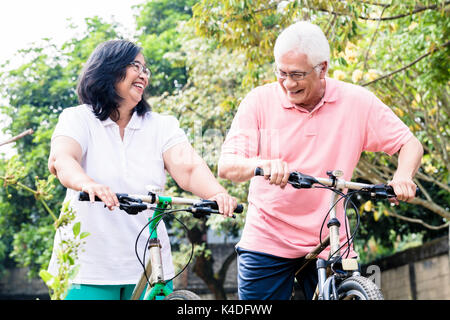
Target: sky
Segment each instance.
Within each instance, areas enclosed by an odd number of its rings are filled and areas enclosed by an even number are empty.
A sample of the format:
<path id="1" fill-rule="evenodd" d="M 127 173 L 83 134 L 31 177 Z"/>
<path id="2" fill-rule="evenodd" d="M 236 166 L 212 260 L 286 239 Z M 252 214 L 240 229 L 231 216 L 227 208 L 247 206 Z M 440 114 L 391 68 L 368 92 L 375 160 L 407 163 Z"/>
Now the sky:
<path id="1" fill-rule="evenodd" d="M 33 42 L 38 41 L 43 38 L 52 38 L 56 44 L 60 44 L 70 39 L 71 31 L 67 28 L 69 24 L 68 19 L 71 19 L 72 23 L 82 26 L 85 18 L 97 15 L 101 17 L 106 21 L 116 21 L 123 25 L 126 32 L 135 29 L 132 6 L 138 4 L 145 2 L 145 0 L 2 0 L 0 3 L 0 33 L 1 37 L 0 64 L 13 56 L 17 50 L 26 48 Z"/>
<path id="2" fill-rule="evenodd" d="M 99 16 L 106 22 L 116 21 L 123 26 L 121 32 L 124 36 L 128 35 L 132 36 L 135 29 L 134 12 L 132 6 L 145 2 L 145 0 L 0 0 L 0 65 L 10 59 L 12 66 L 20 66 L 21 60 L 14 54 L 20 49 L 26 49 L 34 42 L 38 42 L 44 38 L 50 38 L 54 44 L 60 45 L 70 39 L 76 33 L 82 33 L 83 30 L 71 30 L 67 28 L 70 23 L 80 26 L 84 26 L 84 19 L 88 17 Z M 0 143 L 8 138 L 3 135 L 1 128 L 6 122 L 0 117 Z M 0 152 L 5 151 L 3 146 Z"/>

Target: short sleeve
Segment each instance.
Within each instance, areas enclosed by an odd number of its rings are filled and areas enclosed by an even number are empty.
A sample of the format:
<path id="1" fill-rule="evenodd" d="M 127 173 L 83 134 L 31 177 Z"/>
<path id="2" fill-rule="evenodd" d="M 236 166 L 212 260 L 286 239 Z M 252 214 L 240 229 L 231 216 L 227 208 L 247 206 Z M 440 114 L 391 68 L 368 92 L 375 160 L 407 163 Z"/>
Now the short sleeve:
<path id="1" fill-rule="evenodd" d="M 179 121 L 175 117 L 171 116 L 165 116 L 165 122 L 164 120 L 162 131 L 164 132 L 162 144 L 162 151 L 163 153 L 172 147 L 180 143 L 188 141 L 187 137 L 184 131 L 179 127 Z"/>
<path id="2" fill-rule="evenodd" d="M 59 117 L 58 122 L 52 135 L 52 140 L 59 136 L 66 136 L 72 138 L 77 141 L 80 145 L 82 149 L 82 153 L 85 154 L 87 148 L 89 135 L 89 131 L 87 123 L 87 119 L 83 119 L 83 113 L 79 108 L 73 107 L 75 108 L 68 108 L 63 110 Z"/>
<path id="3" fill-rule="evenodd" d="M 390 155 L 395 154 L 413 135 L 407 126 L 395 115 L 393 111 L 374 95 L 371 106 L 366 133 L 364 151 L 380 152 L 384 152 Z"/>
<path id="4" fill-rule="evenodd" d="M 222 155 L 231 154 L 238 155 L 247 158 L 252 158 L 258 156 L 259 150 L 259 142 L 260 138 L 258 120 L 258 109 L 257 111 L 258 102 L 256 93 L 253 91 L 247 95 L 241 103 L 232 122 L 230 129 L 222 146 L 221 153 Z"/>

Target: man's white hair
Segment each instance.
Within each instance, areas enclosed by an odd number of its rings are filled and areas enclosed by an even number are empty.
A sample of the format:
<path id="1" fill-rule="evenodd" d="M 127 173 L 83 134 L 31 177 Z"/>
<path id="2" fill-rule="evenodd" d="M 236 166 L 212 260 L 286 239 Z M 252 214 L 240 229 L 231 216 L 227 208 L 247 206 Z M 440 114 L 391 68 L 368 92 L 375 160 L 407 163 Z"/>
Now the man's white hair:
<path id="1" fill-rule="evenodd" d="M 288 27 L 281 32 L 276 41 L 274 48 L 274 55 L 275 61 L 278 65 L 279 60 L 283 54 L 293 50 L 299 53 L 302 53 L 306 55 L 310 64 L 314 66 L 326 60 L 329 67 L 330 53 L 330 49 L 328 41 L 321 29 L 316 25 L 306 21 L 300 21 Z"/>

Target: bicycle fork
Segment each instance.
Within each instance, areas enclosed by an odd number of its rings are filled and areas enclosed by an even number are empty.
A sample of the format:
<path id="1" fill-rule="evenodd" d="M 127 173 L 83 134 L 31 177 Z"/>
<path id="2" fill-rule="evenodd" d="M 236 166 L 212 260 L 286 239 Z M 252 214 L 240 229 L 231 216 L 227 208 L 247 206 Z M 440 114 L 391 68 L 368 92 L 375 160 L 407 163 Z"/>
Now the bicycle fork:
<path id="1" fill-rule="evenodd" d="M 331 207 L 329 223 L 328 221 L 327 225 L 329 230 L 330 248 L 330 256 L 336 257 L 336 258 L 340 256 L 340 250 L 339 231 L 340 223 L 336 216 L 336 202 L 338 198 L 338 194 L 334 193 L 331 198 L 330 209 Z M 326 260 L 318 258 L 316 264 L 318 275 L 318 300 L 329 300 L 330 285 L 332 281 L 332 277 L 327 278 L 327 271 L 328 263 Z"/>
<path id="2" fill-rule="evenodd" d="M 132 296 L 132 300 L 136 300 L 140 299 L 142 293 L 147 286 L 145 293 L 144 300 L 160 299 L 158 297 L 163 297 L 169 295 L 172 291 L 166 284 L 164 280 L 163 265 L 162 260 L 160 239 L 158 239 L 156 229 L 157 225 L 161 219 L 162 211 L 158 210 L 165 208 L 168 204 L 167 202 L 161 201 L 154 212 L 153 216 L 150 220 L 149 226 L 150 236 L 148 247 L 150 257 L 146 265 L 145 272 L 141 275 L 140 279 L 133 292 Z"/>
<path id="3" fill-rule="evenodd" d="M 317 259 L 316 266 L 318 274 L 318 290 L 317 294 L 319 300 L 328 300 L 333 297 L 337 299 L 337 295 L 335 281 L 336 279 L 334 275 L 327 277 L 327 269 L 330 264 L 340 261 L 343 270 L 353 271 L 357 273 L 358 265 L 356 259 L 341 259 L 340 248 L 340 240 L 339 231 L 340 223 L 336 216 L 336 208 L 339 194 L 333 193 L 331 200 L 330 207 L 331 209 L 329 214 L 330 218 L 327 226 L 329 230 L 330 250 L 330 256 L 329 261 L 322 259 Z"/>

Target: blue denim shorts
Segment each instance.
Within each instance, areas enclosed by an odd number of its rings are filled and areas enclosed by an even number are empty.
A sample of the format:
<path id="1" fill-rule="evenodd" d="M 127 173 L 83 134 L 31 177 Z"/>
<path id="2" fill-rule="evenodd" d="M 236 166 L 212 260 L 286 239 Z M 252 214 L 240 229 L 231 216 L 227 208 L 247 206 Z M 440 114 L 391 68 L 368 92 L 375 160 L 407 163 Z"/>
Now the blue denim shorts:
<path id="1" fill-rule="evenodd" d="M 280 257 L 260 252 L 251 251 L 236 247 L 238 258 L 238 296 L 240 300 L 291 300 L 295 277 L 295 273 L 304 262 L 304 257 L 292 259 Z M 306 299 L 311 301 L 318 282 L 317 277 L 316 265 L 315 260 L 309 263 L 302 271 L 297 278 L 301 289 Z"/>

